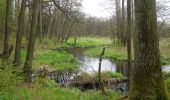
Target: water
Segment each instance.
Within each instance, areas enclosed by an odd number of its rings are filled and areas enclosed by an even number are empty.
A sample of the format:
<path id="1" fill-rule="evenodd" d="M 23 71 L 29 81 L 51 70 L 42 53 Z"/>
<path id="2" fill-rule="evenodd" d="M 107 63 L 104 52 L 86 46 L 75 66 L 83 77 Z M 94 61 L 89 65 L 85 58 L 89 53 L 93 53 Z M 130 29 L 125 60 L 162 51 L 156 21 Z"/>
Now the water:
<path id="1" fill-rule="evenodd" d="M 78 72 L 76 75 L 75 72 L 71 73 L 67 72 L 70 74 L 65 74 L 65 71 L 63 76 L 63 74 L 59 75 L 56 76 L 59 76 L 57 79 L 57 81 L 59 81 L 59 83 L 63 84 L 68 82 L 77 77 L 80 73 L 85 72 L 89 74 L 91 74 L 97 72 L 98 72 L 99 63 L 99 59 L 96 57 L 89 57 L 83 54 L 83 50 L 84 51 L 88 48 L 76 48 L 72 47 L 74 48 L 68 48 L 68 50 L 67 51 L 72 54 L 76 57 L 78 62 L 80 63 L 80 68 L 79 66 Z M 101 65 L 101 70 L 102 72 L 105 71 L 118 72 L 125 76 L 129 75 L 128 74 L 128 70 L 129 71 L 127 66 L 128 65 L 124 63 L 120 64 L 117 64 L 113 62 L 108 59 L 103 59 Z M 116 85 L 112 88 L 115 89 L 121 86 L 125 93 L 127 87 L 127 83 L 125 81 L 124 83 L 120 83 L 119 86 Z M 170 65 L 166 65 L 168 66 L 163 66 L 162 68 L 164 72 L 170 72 Z M 118 89 L 118 91 L 120 90 L 122 89 Z"/>
<path id="2" fill-rule="evenodd" d="M 166 66 L 162 66 L 163 73 L 164 72 L 170 72 L 170 65 L 164 65 Z"/>
<path id="3" fill-rule="evenodd" d="M 78 60 L 80 64 L 80 70 L 81 72 L 85 72 L 90 74 L 91 73 L 98 72 L 99 60 L 96 58 L 90 57 L 84 56 L 86 57 L 81 57 L 83 58 L 79 59 Z M 102 62 L 101 67 L 101 71 L 109 71 L 116 72 L 116 65 L 109 60 L 107 59 L 103 59 Z"/>
<path id="4" fill-rule="evenodd" d="M 85 72 L 89 74 L 96 72 L 98 72 L 99 63 L 99 59 L 96 57 L 89 57 L 83 54 L 83 53 L 86 49 L 90 49 L 89 48 L 79 47 L 70 47 L 72 48 L 67 48 L 67 52 L 73 54 L 77 59 L 77 60 L 80 64 L 80 70 L 79 68 L 80 73 L 83 72 Z M 112 62 L 108 59 L 103 59 L 101 65 L 101 71 L 108 71 L 117 72 L 121 73 L 126 76 L 128 71 L 127 66 L 126 68 L 126 64 L 117 64 L 113 62 Z"/>
<path id="5" fill-rule="evenodd" d="M 85 72 L 89 74 L 96 72 L 98 72 L 99 60 L 99 59 L 92 57 L 85 56 L 80 58 L 79 56 L 79 59 L 77 59 L 80 64 L 80 72 Z M 128 70 L 127 65 L 125 64 L 117 64 L 113 62 L 112 62 L 108 59 L 103 59 L 102 62 L 101 67 L 101 71 L 105 71 L 118 72 L 126 76 L 127 76 Z M 170 65 L 164 65 L 166 66 L 162 66 L 162 71 L 165 72 L 170 72 Z"/>

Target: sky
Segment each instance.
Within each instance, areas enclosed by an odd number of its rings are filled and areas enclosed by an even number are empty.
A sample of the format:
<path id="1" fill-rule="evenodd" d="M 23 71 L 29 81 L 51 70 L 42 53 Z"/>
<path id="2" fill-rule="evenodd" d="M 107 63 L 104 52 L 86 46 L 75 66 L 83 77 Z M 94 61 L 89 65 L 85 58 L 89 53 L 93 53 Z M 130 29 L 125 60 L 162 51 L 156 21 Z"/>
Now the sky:
<path id="1" fill-rule="evenodd" d="M 105 11 L 104 3 L 108 0 L 83 0 L 82 5 L 83 9 L 82 7 L 82 11 L 86 13 L 88 15 L 90 15 L 96 17 L 108 17 L 112 15 L 106 10 Z"/>
<path id="2" fill-rule="evenodd" d="M 106 18 L 112 15 L 111 14 L 107 9 L 106 11 L 106 5 L 105 5 L 108 0 L 83 0 L 82 5 L 82 11 L 86 13 L 88 15 L 95 17 L 101 17 Z M 170 1 L 170 0 L 156 0 L 159 1 Z M 114 7 L 114 4 L 113 5 Z"/>

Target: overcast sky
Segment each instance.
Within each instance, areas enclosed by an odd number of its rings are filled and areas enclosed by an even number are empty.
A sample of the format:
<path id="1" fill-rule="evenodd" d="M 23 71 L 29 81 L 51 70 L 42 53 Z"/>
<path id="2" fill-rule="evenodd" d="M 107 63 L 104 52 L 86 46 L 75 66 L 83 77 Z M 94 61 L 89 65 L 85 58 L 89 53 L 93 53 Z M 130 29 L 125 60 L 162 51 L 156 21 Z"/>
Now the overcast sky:
<path id="1" fill-rule="evenodd" d="M 83 0 L 82 4 L 83 8 L 82 7 L 83 12 L 84 12 L 88 15 L 96 17 L 105 17 L 103 18 L 108 17 L 112 15 L 105 9 L 106 5 L 105 7 L 106 2 L 108 2 L 108 0 Z M 170 0 L 156 0 L 159 1 L 170 1 Z"/>
<path id="2" fill-rule="evenodd" d="M 104 5 L 103 5 L 106 0 L 83 0 L 82 4 L 83 8 L 83 12 L 84 12 L 89 15 L 97 17 L 106 17 L 110 16 L 110 13 L 106 10 L 105 9 Z"/>

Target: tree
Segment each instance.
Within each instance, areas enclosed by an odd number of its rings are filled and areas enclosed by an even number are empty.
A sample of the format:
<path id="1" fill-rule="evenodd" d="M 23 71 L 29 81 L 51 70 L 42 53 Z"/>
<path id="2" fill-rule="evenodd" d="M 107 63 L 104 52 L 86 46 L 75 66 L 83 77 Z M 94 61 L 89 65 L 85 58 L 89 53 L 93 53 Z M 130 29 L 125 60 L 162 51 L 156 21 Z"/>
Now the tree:
<path id="1" fill-rule="evenodd" d="M 126 45 L 127 40 L 126 42 L 126 36 L 125 32 L 126 28 L 125 29 L 126 25 L 126 21 L 125 23 L 126 19 L 125 14 L 126 16 L 125 11 L 125 6 L 124 8 L 125 4 L 125 0 L 122 0 L 122 16 L 121 20 L 122 18 L 121 25 L 121 34 L 122 40 L 121 40 L 124 45 Z"/>
<path id="2" fill-rule="evenodd" d="M 132 57 L 131 52 L 131 26 L 132 28 L 131 21 L 132 21 L 131 18 L 132 18 L 131 15 L 131 0 L 127 0 L 127 53 L 128 57 L 127 55 L 128 59 L 128 70 L 129 68 L 128 73 L 128 77 L 130 78 L 131 77 L 130 72 L 131 74 L 132 60 L 131 62 Z"/>
<path id="3" fill-rule="evenodd" d="M 20 11 L 19 15 L 18 26 L 16 40 L 15 52 L 14 61 L 13 63 L 15 67 L 19 65 L 20 64 L 20 60 L 21 48 L 21 44 L 22 38 L 24 27 L 24 21 L 25 17 L 24 19 L 25 13 L 27 0 L 22 0 L 21 8 Z"/>
<path id="4" fill-rule="evenodd" d="M 6 0 L 0 0 L 0 6 L 1 4 L 0 9 L 0 23 L 1 21 L 0 26 L 0 39 L 2 39 L 2 34 L 4 31 L 4 26 L 5 20 L 4 22 L 5 18 L 5 4 Z M 2 7 L 2 5 L 3 5 L 3 6 Z"/>
<path id="5" fill-rule="evenodd" d="M 161 66 L 160 64 L 160 60 L 159 41 L 157 27 L 156 5 L 156 0 L 135 0 L 135 14 L 136 18 L 137 34 L 137 51 L 136 55 L 135 64 L 133 68 L 133 73 L 131 86 L 129 98 L 131 99 L 129 100 L 168 100 L 167 96 L 167 92 L 165 87 L 164 84 Z"/>
<path id="6" fill-rule="evenodd" d="M 9 0 L 6 0 L 6 10 L 5 23 L 5 28 L 4 41 L 3 54 L 3 59 L 7 60 L 9 56 L 9 37 L 10 23 L 10 14 L 11 2 L 13 1 Z"/>
<path id="7" fill-rule="evenodd" d="M 35 41 L 36 37 L 37 25 L 38 18 L 39 8 L 39 2 L 41 1 L 37 0 L 34 0 L 33 3 L 33 9 L 32 18 L 30 31 L 29 42 L 27 52 L 25 63 L 24 67 L 25 81 L 29 83 L 31 82 L 32 76 L 31 77 L 32 73 L 32 66 L 33 56 Z"/>
<path id="8" fill-rule="evenodd" d="M 120 5 L 120 0 L 115 0 L 116 8 L 116 26 L 117 32 L 116 32 L 118 39 L 120 39 L 121 29 L 121 21 L 120 8 L 121 10 Z"/>

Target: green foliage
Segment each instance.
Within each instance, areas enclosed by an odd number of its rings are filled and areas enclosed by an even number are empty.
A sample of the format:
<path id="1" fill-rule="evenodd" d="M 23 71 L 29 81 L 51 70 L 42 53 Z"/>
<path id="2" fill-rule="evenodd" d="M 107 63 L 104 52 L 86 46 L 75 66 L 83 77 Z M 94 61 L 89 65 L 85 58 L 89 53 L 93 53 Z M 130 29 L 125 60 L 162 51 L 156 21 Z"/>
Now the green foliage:
<path id="1" fill-rule="evenodd" d="M 10 64 L 6 63 L 0 62 L 0 100 L 4 100 L 3 98 L 4 96 L 8 97 L 9 95 L 9 98 L 12 92 L 16 93 L 15 92 L 16 86 L 17 86 L 23 82 L 22 80 L 22 76 L 21 78 L 18 73 L 20 73 L 20 69 L 16 69 L 12 68 L 12 66 Z"/>
<path id="2" fill-rule="evenodd" d="M 167 79 L 170 78 L 170 72 L 163 72 L 163 77 L 165 81 Z"/>
<path id="3" fill-rule="evenodd" d="M 164 72 L 163 75 L 165 81 L 165 85 L 166 85 L 168 91 L 170 92 L 170 73 L 168 72 Z"/>
<path id="4" fill-rule="evenodd" d="M 113 93 L 113 91 L 109 90 L 107 90 L 107 96 L 102 96 L 101 92 L 99 91 L 89 91 L 83 92 L 77 89 L 73 88 L 63 88 L 58 86 L 54 81 L 48 80 L 48 78 L 36 78 L 32 84 L 29 84 L 23 83 L 22 77 L 19 77 L 18 74 L 13 74 L 14 72 L 17 73 L 19 69 L 12 69 L 12 66 L 3 63 L 5 69 L 3 70 L 0 69 L 0 100 L 97 100 L 105 100 L 105 98 L 110 99 L 118 98 L 121 95 L 117 93 Z M 2 64 L 0 65 L 1 67 L 2 65 Z"/>
<path id="5" fill-rule="evenodd" d="M 51 81 L 45 78 L 37 78 L 32 84 L 28 84 L 24 83 L 23 82 L 21 78 L 18 78 L 18 76 L 14 74 L 12 74 L 13 70 L 11 69 L 7 69 L 9 70 L 0 70 L 0 100 L 103 100 L 107 99 L 111 100 L 112 99 L 117 98 L 121 95 L 117 93 L 113 93 L 113 91 L 109 90 L 107 90 L 107 96 L 102 96 L 102 93 L 99 91 L 89 91 L 83 92 L 77 89 L 73 88 L 64 88 L 57 86 L 57 84 L 53 81 Z"/>
<path id="6" fill-rule="evenodd" d="M 84 47 L 93 46 L 107 45 L 111 45 L 112 43 L 111 39 L 107 38 L 100 38 L 102 37 L 99 38 L 95 37 L 97 38 L 93 37 L 94 38 L 90 37 L 80 37 L 82 38 L 77 38 L 77 46 L 86 46 Z M 74 38 L 70 38 L 67 43 L 73 45 L 74 45 Z"/>
<path id="7" fill-rule="evenodd" d="M 165 84 L 167 88 L 168 92 L 170 92 L 170 77 L 165 80 Z"/>

